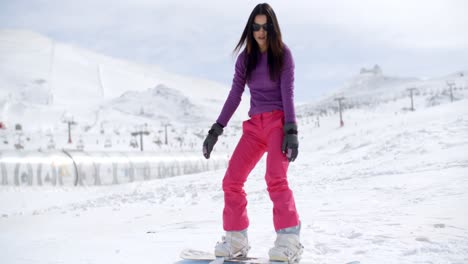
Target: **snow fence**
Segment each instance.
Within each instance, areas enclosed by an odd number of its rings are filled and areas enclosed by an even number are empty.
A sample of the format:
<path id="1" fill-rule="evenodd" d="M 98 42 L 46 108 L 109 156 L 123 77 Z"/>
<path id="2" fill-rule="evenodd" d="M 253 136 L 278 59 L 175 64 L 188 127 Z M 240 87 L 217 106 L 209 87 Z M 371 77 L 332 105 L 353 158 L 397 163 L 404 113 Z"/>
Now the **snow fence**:
<path id="1" fill-rule="evenodd" d="M 62 150 L 49 152 L 5 151 L 0 152 L 0 185 L 14 185 L 18 186 L 25 185 L 79 186 L 108 185 L 164 178 L 226 168 L 228 163 L 228 156 L 220 154 L 207 160 L 199 153 L 157 153 L 135 152 L 87 152 L 71 150 Z"/>

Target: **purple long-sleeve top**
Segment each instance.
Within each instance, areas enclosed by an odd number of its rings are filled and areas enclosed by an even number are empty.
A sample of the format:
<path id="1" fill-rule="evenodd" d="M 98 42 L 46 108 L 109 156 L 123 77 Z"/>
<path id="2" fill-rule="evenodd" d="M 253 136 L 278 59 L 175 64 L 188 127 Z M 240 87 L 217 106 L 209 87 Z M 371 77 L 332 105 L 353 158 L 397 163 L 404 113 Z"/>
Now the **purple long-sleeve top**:
<path id="1" fill-rule="evenodd" d="M 251 96 L 250 105 L 249 116 L 265 112 L 269 112 L 275 110 L 283 110 L 285 115 L 285 123 L 296 123 L 293 98 L 294 94 L 294 62 L 291 52 L 288 47 L 284 44 L 284 55 L 283 66 L 278 80 L 272 81 L 269 75 L 269 69 L 267 61 L 268 57 L 268 52 L 261 53 L 256 68 L 252 71 L 250 80 L 246 80 L 246 66 L 244 62 L 245 54 L 245 50 L 239 54 L 235 66 L 235 71 L 231 89 L 220 114 L 216 122 L 224 126 L 226 126 L 240 103 L 242 95 L 244 91 L 246 82 L 249 88 Z"/>

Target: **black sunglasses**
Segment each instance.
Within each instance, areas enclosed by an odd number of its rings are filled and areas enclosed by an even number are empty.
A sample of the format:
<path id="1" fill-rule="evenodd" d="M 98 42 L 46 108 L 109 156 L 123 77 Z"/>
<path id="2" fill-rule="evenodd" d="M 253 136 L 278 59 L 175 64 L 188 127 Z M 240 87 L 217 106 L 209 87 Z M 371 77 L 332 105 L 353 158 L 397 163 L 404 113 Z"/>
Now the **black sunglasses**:
<path id="1" fill-rule="evenodd" d="M 262 27 L 265 31 L 269 31 L 270 27 L 271 29 L 271 24 L 268 23 L 262 24 L 253 23 L 252 26 L 252 30 L 255 31 L 259 31 Z"/>

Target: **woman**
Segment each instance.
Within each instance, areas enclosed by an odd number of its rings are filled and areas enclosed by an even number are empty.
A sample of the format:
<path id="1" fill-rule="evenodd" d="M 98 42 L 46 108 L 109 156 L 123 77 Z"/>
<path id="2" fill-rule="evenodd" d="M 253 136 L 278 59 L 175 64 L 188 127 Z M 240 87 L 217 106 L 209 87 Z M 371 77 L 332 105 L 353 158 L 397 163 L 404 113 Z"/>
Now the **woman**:
<path id="1" fill-rule="evenodd" d="M 217 243 L 214 254 L 218 257 L 246 256 L 250 248 L 247 236 L 247 230 L 249 223 L 246 209 L 247 201 L 243 187 L 248 175 L 266 151 L 268 152 L 265 178 L 267 183 L 269 195 L 274 205 L 273 212 L 273 221 L 277 236 L 274 246 L 269 252 L 270 260 L 291 262 L 298 261 L 303 249 L 299 239 L 300 223 L 292 192 L 288 186 L 287 171 L 289 163 L 295 160 L 298 154 L 297 128 L 293 101 L 294 63 L 290 50 L 283 42 L 278 22 L 274 11 L 267 3 L 256 5 L 250 16 L 235 51 L 239 52 L 244 45 L 244 49 L 238 56 L 235 67 L 235 72 L 231 90 L 217 121 L 213 124 L 203 145 L 204 156 L 208 159 L 217 140 L 240 103 L 245 84 L 249 85 L 251 97 L 249 114 L 250 119 L 243 122 L 243 133 L 233 153 L 223 180 L 223 186 L 225 205 L 223 212 L 223 226 L 226 233 L 222 241 Z"/>

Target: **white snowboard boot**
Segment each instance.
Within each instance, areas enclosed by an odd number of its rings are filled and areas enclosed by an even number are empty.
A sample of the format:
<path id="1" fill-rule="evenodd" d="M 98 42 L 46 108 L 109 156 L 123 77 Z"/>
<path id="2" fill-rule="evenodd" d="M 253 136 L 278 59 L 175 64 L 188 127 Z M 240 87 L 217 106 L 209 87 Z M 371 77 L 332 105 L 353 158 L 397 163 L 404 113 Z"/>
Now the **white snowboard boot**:
<path id="1" fill-rule="evenodd" d="M 247 236 L 247 231 L 245 230 L 243 231 L 227 231 L 225 236 L 222 237 L 222 241 L 217 243 L 215 247 L 215 257 L 247 257 L 248 252 L 250 249 Z"/>
<path id="2" fill-rule="evenodd" d="M 270 249 L 269 254 L 270 261 L 276 261 L 290 263 L 297 263 L 300 261 L 303 250 L 303 246 L 300 242 L 299 235 L 297 234 L 292 234 L 288 233 L 284 234 L 278 232 L 274 247 Z"/>

